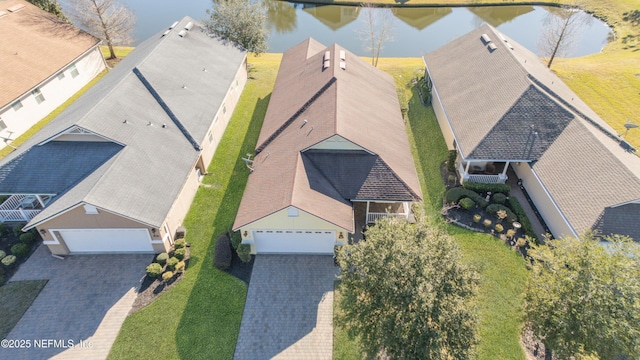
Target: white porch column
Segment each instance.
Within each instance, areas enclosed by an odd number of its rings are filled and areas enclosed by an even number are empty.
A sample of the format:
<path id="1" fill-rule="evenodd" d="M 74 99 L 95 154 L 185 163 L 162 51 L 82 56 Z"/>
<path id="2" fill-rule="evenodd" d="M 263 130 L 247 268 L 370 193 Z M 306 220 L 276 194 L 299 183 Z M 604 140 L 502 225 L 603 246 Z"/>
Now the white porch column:
<path id="1" fill-rule="evenodd" d="M 505 183 L 507 178 L 506 173 L 508 169 L 510 163 L 511 162 L 507 161 L 501 174 L 499 175 L 500 183 Z"/>
<path id="2" fill-rule="evenodd" d="M 43 208 L 45 207 L 45 205 L 41 197 L 41 196 L 36 194 L 35 196 L 38 201 Z"/>
<path id="3" fill-rule="evenodd" d="M 510 163 L 511 162 L 507 161 L 504 167 L 502 174 L 502 176 L 506 176 L 506 174 L 508 167 Z"/>
<path id="4" fill-rule="evenodd" d="M 368 218 L 369 214 L 369 206 L 370 202 L 368 201 L 367 200 L 366 213 L 365 223 L 368 224 L 369 216 Z"/>
<path id="5" fill-rule="evenodd" d="M 465 182 L 469 179 L 469 175 L 470 161 L 467 161 L 465 168 L 464 173 L 462 177 L 463 178 L 463 182 Z"/>
<path id="6" fill-rule="evenodd" d="M 25 221 L 29 221 L 30 220 L 22 208 L 23 207 L 19 207 L 18 209 L 22 217 Z"/>
<path id="7" fill-rule="evenodd" d="M 405 218 L 409 219 L 409 206 L 408 202 L 403 202 L 403 207 L 405 214 Z"/>

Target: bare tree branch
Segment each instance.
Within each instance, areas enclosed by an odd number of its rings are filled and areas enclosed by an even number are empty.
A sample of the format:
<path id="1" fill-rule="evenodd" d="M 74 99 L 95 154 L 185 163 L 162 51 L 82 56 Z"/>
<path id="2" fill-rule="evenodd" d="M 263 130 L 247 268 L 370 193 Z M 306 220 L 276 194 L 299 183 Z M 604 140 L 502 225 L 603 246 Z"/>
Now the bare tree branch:
<path id="1" fill-rule="evenodd" d="M 540 38 L 538 42 L 538 46 L 542 54 L 549 59 L 547 65 L 550 68 L 556 56 L 562 56 L 567 54 L 571 49 L 575 43 L 575 38 L 581 26 L 589 22 L 591 17 L 583 13 L 579 9 L 579 4 L 576 0 L 571 6 L 567 7 L 555 8 L 549 12 L 544 21 L 544 27 Z"/>
<path id="2" fill-rule="evenodd" d="M 391 10 L 386 8 L 376 8 L 371 0 L 367 0 L 361 4 L 362 10 L 362 21 L 364 26 L 358 31 L 367 51 L 371 51 L 371 61 L 372 65 L 377 67 L 378 61 L 385 42 L 393 40 L 393 30 L 395 26 L 395 18 Z"/>
<path id="3" fill-rule="evenodd" d="M 128 45 L 133 41 L 131 33 L 135 26 L 136 20 L 135 16 L 132 11 L 123 5 L 119 4 L 116 0 L 76 0 L 73 17 L 86 31 L 99 38 L 109 47 L 110 55 L 110 59 L 115 59 L 116 55 L 113 46 L 116 45 Z"/>

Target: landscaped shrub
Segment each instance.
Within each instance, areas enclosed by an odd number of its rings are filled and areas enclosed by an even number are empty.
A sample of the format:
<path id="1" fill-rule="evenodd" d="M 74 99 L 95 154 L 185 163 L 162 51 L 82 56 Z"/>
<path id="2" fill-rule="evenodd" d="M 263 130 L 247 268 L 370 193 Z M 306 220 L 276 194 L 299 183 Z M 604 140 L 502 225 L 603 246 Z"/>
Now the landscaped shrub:
<path id="1" fill-rule="evenodd" d="M 497 193 L 492 196 L 492 201 L 495 203 L 504 205 L 507 199 L 507 196 L 502 193 Z"/>
<path id="2" fill-rule="evenodd" d="M 36 239 L 36 237 L 33 233 L 29 232 L 21 234 L 19 238 L 21 242 L 25 244 L 30 245 L 34 243 Z"/>
<path id="3" fill-rule="evenodd" d="M 183 239 L 179 239 L 174 242 L 174 249 L 178 249 L 183 248 L 186 246 L 186 241 Z"/>
<path id="4" fill-rule="evenodd" d="M 218 268 L 222 270 L 226 270 L 231 266 L 232 258 L 232 253 L 230 241 L 229 237 L 226 235 L 222 235 L 217 238 L 214 251 L 214 265 Z"/>
<path id="5" fill-rule="evenodd" d="M 180 261 L 184 259 L 186 255 L 186 249 L 184 248 L 180 248 L 175 250 L 174 255 Z"/>
<path id="6" fill-rule="evenodd" d="M 1 260 L 0 261 L 3 265 L 8 266 L 10 266 L 15 263 L 16 259 L 17 259 L 16 256 L 12 255 L 8 255 Z"/>
<path id="7" fill-rule="evenodd" d="M 493 216 L 497 216 L 498 211 L 502 210 L 506 212 L 508 216 L 504 219 L 509 223 L 513 223 L 511 222 L 517 221 L 517 217 L 510 209 L 503 205 L 499 204 L 492 204 L 488 206 L 487 205 L 486 211 Z"/>
<path id="8" fill-rule="evenodd" d="M 175 270 L 178 274 L 179 273 L 183 272 L 186 266 L 186 263 L 184 261 L 180 261 L 177 265 L 176 263 Z"/>
<path id="9" fill-rule="evenodd" d="M 156 278 L 161 275 L 163 271 L 163 267 L 160 264 L 156 263 L 151 263 L 151 264 L 147 266 L 146 271 L 147 276 L 151 278 Z"/>
<path id="10" fill-rule="evenodd" d="M 457 180 L 457 179 L 456 175 L 448 175 L 448 183 L 450 184 L 454 184 Z"/>
<path id="11" fill-rule="evenodd" d="M 238 247 L 238 245 L 240 245 L 242 238 L 239 230 L 234 232 L 230 232 L 230 239 L 232 248 L 237 251 Z"/>
<path id="12" fill-rule="evenodd" d="M 156 261 L 159 265 L 164 266 L 166 263 L 169 257 L 169 255 L 165 252 L 161 253 L 156 256 Z"/>
<path id="13" fill-rule="evenodd" d="M 448 190 L 445 194 L 445 199 L 446 203 L 458 203 L 463 197 L 469 198 L 475 202 L 479 207 L 483 208 L 487 206 L 487 201 L 481 196 L 475 192 L 465 189 L 462 187 L 455 187 Z"/>
<path id="14" fill-rule="evenodd" d="M 9 231 L 7 227 L 4 223 L 0 223 L 0 236 L 8 235 Z"/>
<path id="15" fill-rule="evenodd" d="M 475 214 L 473 218 L 473 220 L 475 223 L 479 223 L 479 222 L 482 218 L 483 217 L 479 214 Z"/>
<path id="16" fill-rule="evenodd" d="M 523 208 L 520 203 L 516 197 L 511 197 L 507 200 L 510 207 L 519 219 L 518 221 L 522 226 L 522 230 L 526 235 L 530 237 L 536 241 L 538 240 L 537 236 Z"/>
<path id="17" fill-rule="evenodd" d="M 23 243 L 17 243 L 11 247 L 11 253 L 17 257 L 24 257 L 29 254 L 30 248 L 29 246 Z"/>
<path id="18" fill-rule="evenodd" d="M 6 253 L 4 251 L 0 250 L 0 260 L 6 256 Z"/>
<path id="19" fill-rule="evenodd" d="M 249 262 L 251 260 L 251 256 L 250 251 L 251 250 L 250 245 L 244 244 L 240 244 L 237 250 L 237 254 L 241 261 L 245 263 Z"/>
<path id="20" fill-rule="evenodd" d="M 173 278 L 173 274 L 174 275 L 172 271 L 167 271 L 162 274 L 162 277 L 163 281 L 167 282 Z"/>
<path id="21" fill-rule="evenodd" d="M 172 271 L 175 270 L 175 266 L 179 263 L 180 259 L 179 261 L 176 257 L 172 257 L 168 259 L 166 263 L 167 267 L 167 271 L 168 270 Z"/>
<path id="22" fill-rule="evenodd" d="M 490 184 L 475 182 L 465 182 L 463 185 L 464 188 L 474 191 L 478 193 L 484 193 L 491 192 L 492 194 L 501 193 L 508 196 L 510 192 L 510 186 L 506 184 Z"/>
<path id="23" fill-rule="evenodd" d="M 471 199 L 467 197 L 466 197 L 461 200 L 460 199 L 459 205 L 464 209 L 468 210 L 472 208 L 476 205 L 474 201 Z"/>
<path id="24" fill-rule="evenodd" d="M 518 238 L 516 244 L 518 247 L 522 247 L 526 246 L 527 241 L 526 238 Z"/>
<path id="25" fill-rule="evenodd" d="M 449 150 L 447 164 L 447 169 L 449 172 L 453 172 L 457 169 L 455 169 L 457 156 L 457 151 L 455 150 Z"/>
<path id="26" fill-rule="evenodd" d="M 19 237 L 23 232 L 22 233 L 22 228 L 23 228 L 25 224 L 20 224 L 13 227 L 13 232 L 16 237 Z"/>
<path id="27" fill-rule="evenodd" d="M 489 228 L 491 226 L 492 222 L 490 219 L 485 219 L 483 222 L 483 224 L 485 228 Z"/>
<path id="28" fill-rule="evenodd" d="M 506 233 L 506 237 L 509 239 L 511 239 L 516 235 L 516 231 L 513 229 L 508 229 Z"/>
<path id="29" fill-rule="evenodd" d="M 496 232 L 501 233 L 501 232 L 505 230 L 504 229 L 503 225 L 499 224 L 496 224 L 494 228 Z"/>

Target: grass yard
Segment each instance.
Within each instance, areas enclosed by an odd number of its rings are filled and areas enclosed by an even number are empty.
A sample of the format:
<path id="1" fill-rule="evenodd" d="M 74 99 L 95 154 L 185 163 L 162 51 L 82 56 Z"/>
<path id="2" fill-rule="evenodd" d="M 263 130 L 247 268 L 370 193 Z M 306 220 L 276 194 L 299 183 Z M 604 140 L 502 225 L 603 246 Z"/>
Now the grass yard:
<path id="1" fill-rule="evenodd" d="M 82 95 L 90 88 L 98 82 L 109 70 L 104 70 L 72 96 L 24 133 L 16 138 L 11 144 L 13 147 L 18 147 L 22 144 L 46 125 Z M 10 145 L 0 149 L 0 159 L 6 156 L 14 150 Z"/>
<path id="2" fill-rule="evenodd" d="M 0 320 L 0 339 L 6 338 L 28 309 L 46 284 L 48 280 L 36 280 L 32 281 L 25 281 L 9 282 L 0 288 Z"/>
<path id="3" fill-rule="evenodd" d="M 252 58 L 249 62 L 256 65 L 250 70 L 250 77 L 214 157 L 203 182 L 208 187 L 200 186 L 185 222 L 187 230 L 186 240 L 191 244 L 191 258 L 188 270 L 181 281 L 146 308 L 127 318 L 109 355 L 109 359 L 140 358 L 231 359 L 234 352 L 246 297 L 247 286 L 242 281 L 214 267 L 212 254 L 216 237 L 225 232 L 232 226 L 248 177 L 248 171 L 240 158 L 254 150 L 275 78 L 281 55 L 264 54 L 258 58 Z"/>

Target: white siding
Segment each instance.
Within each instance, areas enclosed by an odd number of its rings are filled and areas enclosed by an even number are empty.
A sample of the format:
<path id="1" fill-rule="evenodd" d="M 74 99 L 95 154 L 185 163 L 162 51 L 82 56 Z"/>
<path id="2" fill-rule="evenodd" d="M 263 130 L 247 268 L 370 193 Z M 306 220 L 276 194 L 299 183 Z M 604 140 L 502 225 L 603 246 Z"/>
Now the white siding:
<path id="1" fill-rule="evenodd" d="M 0 131 L 0 137 L 5 138 L 15 139 L 22 134 L 63 103 L 102 71 L 106 67 L 98 46 L 55 74 L 37 87 L 46 100 L 38 104 L 31 90 L 19 97 L 23 107 L 16 111 L 9 103 L 0 112 L 0 117 L 6 125 L 6 129 Z M 78 76 L 73 77 L 68 67 L 74 63 L 78 72 Z M 0 149 L 6 146 L 5 141 L 0 141 Z M 64 73 L 64 78 L 58 79 L 59 73 Z"/>
<path id="2" fill-rule="evenodd" d="M 446 116 L 436 89 L 434 85 L 432 92 L 432 98 L 431 103 L 443 136 L 448 149 L 451 150 L 455 149 L 453 145 L 454 141 L 454 137 L 449 123 Z"/>

